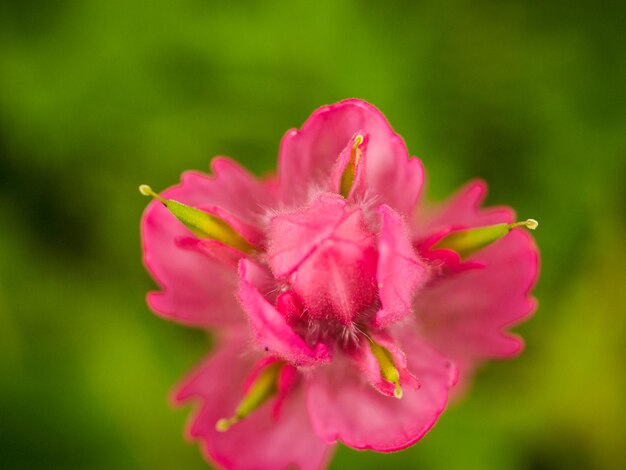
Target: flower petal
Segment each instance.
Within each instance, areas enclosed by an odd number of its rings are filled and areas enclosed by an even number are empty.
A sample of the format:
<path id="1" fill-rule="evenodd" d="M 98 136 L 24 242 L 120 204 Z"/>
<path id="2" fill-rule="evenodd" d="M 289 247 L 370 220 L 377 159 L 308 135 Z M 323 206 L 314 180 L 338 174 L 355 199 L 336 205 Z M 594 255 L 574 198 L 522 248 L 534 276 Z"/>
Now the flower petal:
<path id="1" fill-rule="evenodd" d="M 177 245 L 184 249 L 196 251 L 205 255 L 214 260 L 220 261 L 224 265 L 226 269 L 236 270 L 240 259 L 246 254 L 235 248 L 215 240 L 209 239 L 199 239 L 196 237 L 178 237 L 176 240 Z"/>
<path id="2" fill-rule="evenodd" d="M 288 204 L 305 203 L 311 190 L 320 187 L 326 187 L 334 165 L 340 154 L 355 133 L 361 131 L 369 135 L 366 170 L 367 180 L 370 193 L 378 203 L 388 204 L 400 213 L 408 214 L 414 209 L 423 181 L 423 169 L 420 161 L 414 158 L 409 159 L 406 147 L 401 137 L 395 133 L 381 112 L 370 104 L 358 99 L 349 99 L 330 106 L 320 108 L 306 121 L 301 130 L 291 130 L 286 134 L 281 143 L 279 163 L 279 178 L 281 197 Z"/>
<path id="3" fill-rule="evenodd" d="M 468 183 L 449 199 L 443 203 L 422 208 L 419 218 L 414 219 L 413 236 L 415 247 L 423 258 L 430 262 L 433 280 L 443 275 L 456 274 L 469 270 L 481 268 L 485 265 L 478 256 L 464 261 L 459 254 L 453 250 L 434 248 L 435 245 L 449 234 L 457 230 L 514 222 L 515 212 L 509 207 L 501 206 L 482 208 L 481 206 L 487 194 L 487 186 L 482 180 L 476 180 Z"/>
<path id="4" fill-rule="evenodd" d="M 401 400 L 386 396 L 375 390 L 353 369 L 334 361 L 332 365 L 317 369 L 309 382 L 307 393 L 307 405 L 315 432 L 327 443 L 338 441 L 357 449 L 371 449 L 384 452 L 400 450 L 411 445 L 421 438 L 433 425 L 445 407 L 449 388 L 454 382 L 454 369 L 449 362 L 421 341 L 414 340 L 409 344 L 402 345 L 407 355 L 409 369 L 419 380 L 421 388 L 405 387 Z"/>
<path id="5" fill-rule="evenodd" d="M 237 278 L 235 269 L 226 269 L 220 260 L 231 256 L 231 251 L 228 247 L 212 246 L 213 251 L 226 250 L 213 259 L 199 250 L 189 250 L 189 243 L 179 242 L 194 235 L 158 201 L 152 201 L 145 212 L 142 221 L 142 239 L 145 265 L 163 290 L 148 294 L 148 304 L 157 314 L 191 326 L 208 327 L 243 324 L 244 316 L 235 297 Z M 225 158 L 217 158 L 212 161 L 213 177 L 197 172 L 187 172 L 183 174 L 180 184 L 164 191 L 161 196 L 195 207 L 209 206 L 239 223 L 237 229 L 252 227 L 254 232 L 264 224 L 261 206 L 270 203 L 273 192 L 270 184 L 258 181 L 235 163 Z M 252 232 L 241 234 L 253 238 Z"/>
<path id="6" fill-rule="evenodd" d="M 440 279 L 437 283 L 424 290 L 416 299 L 415 308 L 424 333 L 430 342 L 440 351 L 457 361 L 466 368 L 474 362 L 493 357 L 506 357 L 518 354 L 522 347 L 521 339 L 506 333 L 504 330 L 530 316 L 535 309 L 536 301 L 528 295 L 538 276 L 538 253 L 531 236 L 522 229 L 513 229 L 508 235 L 476 254 L 486 264 L 483 268 L 466 271 L 457 275 Z"/>
<path id="7" fill-rule="evenodd" d="M 259 180 L 232 160 L 224 157 L 217 157 L 211 161 L 212 177 L 201 172 L 191 171 L 185 172 L 182 177 L 182 184 L 199 197 L 181 201 L 194 207 L 203 208 L 229 222 L 244 238 L 259 246 L 258 236 L 266 224 L 266 210 L 275 205 L 276 192 L 273 182 Z"/>
<path id="8" fill-rule="evenodd" d="M 311 349 L 305 342 L 289 325 L 286 318 L 280 314 L 276 308 L 260 293 L 253 283 L 253 279 L 260 268 L 250 261 L 242 259 L 239 266 L 240 278 L 240 286 L 238 296 L 242 306 L 246 312 L 255 339 L 260 348 L 289 362 L 299 366 L 304 366 L 319 363 L 329 358 L 329 350 L 320 343 L 315 349 Z"/>
<path id="9" fill-rule="evenodd" d="M 458 254 L 450 250 L 429 250 L 451 230 L 513 222 L 515 215 L 513 210 L 507 207 L 493 207 L 484 209 L 480 207 L 486 195 L 487 187 L 483 181 L 474 181 L 469 183 L 448 201 L 437 207 L 432 208 L 421 217 L 417 229 L 418 246 L 431 261 L 438 258 L 446 263 L 446 272 L 455 275 L 440 277 L 418 296 L 415 303 L 415 308 L 424 333 L 436 348 L 453 359 L 460 371 L 460 379 L 464 386 L 476 366 L 485 359 L 495 357 L 509 357 L 519 353 L 523 345 L 520 338 L 506 333 L 505 329 L 521 321 L 532 314 L 536 307 L 536 301 L 528 295 L 538 277 L 538 253 L 531 236 L 521 229 L 516 229 L 500 240 L 476 253 L 463 263 Z"/>
<path id="10" fill-rule="evenodd" d="M 226 269 L 223 263 L 200 252 L 181 245 L 179 241 L 191 236 L 191 232 L 171 214 L 161 203 L 154 201 L 146 209 L 142 222 L 142 237 L 144 257 L 144 263 L 162 289 L 160 292 L 150 292 L 147 298 L 149 306 L 158 314 L 172 320 L 197 327 L 210 327 L 243 324 L 244 316 L 235 298 L 237 283 L 236 270 Z M 165 192 L 169 196 L 187 200 L 187 195 L 195 192 L 184 186 L 177 186 Z"/>
<path id="11" fill-rule="evenodd" d="M 420 239 L 425 238 L 437 232 L 442 239 L 452 228 L 467 228 L 491 225 L 501 223 L 510 223 L 514 221 L 515 214 L 511 208 L 502 206 L 483 208 L 481 206 L 487 194 L 487 184 L 480 180 L 475 180 L 468 183 L 445 202 L 431 207 L 426 207 L 418 220 L 419 224 L 414 231 Z M 439 240 L 431 240 L 432 244 Z"/>
<path id="12" fill-rule="evenodd" d="M 374 322 L 377 327 L 383 327 L 400 320 L 410 313 L 412 309 L 412 300 L 416 291 L 425 281 L 427 277 L 427 270 L 425 265 L 415 254 L 407 233 L 405 225 L 400 215 L 387 206 L 382 205 L 378 210 L 382 220 L 382 226 L 379 244 L 379 252 L 377 274 L 378 288 L 382 309 L 377 312 Z"/>
<path id="13" fill-rule="evenodd" d="M 338 195 L 327 193 L 320 193 L 312 203 L 304 210 L 276 214 L 271 218 L 270 227 L 270 241 L 268 249 L 268 258 L 274 275 L 278 278 L 286 279 L 292 273 L 326 240 L 331 237 L 339 225 L 346 217 L 346 201 Z"/>
<path id="14" fill-rule="evenodd" d="M 281 401 L 279 415 L 272 411 L 272 403 L 267 403 L 225 432 L 218 432 L 215 428 L 216 422 L 235 409 L 243 391 L 248 373 L 252 370 L 258 357 L 241 353 L 246 341 L 235 342 L 230 339 L 180 385 L 174 397 L 175 402 L 179 403 L 195 398 L 200 400 L 201 405 L 191 422 L 188 432 L 189 438 L 201 441 L 207 458 L 226 468 L 237 470 L 250 470 L 264 468 L 282 470 L 296 467 L 302 470 L 323 469 L 334 448 L 323 443 L 313 432 L 305 406 L 302 387 L 292 389 Z"/>

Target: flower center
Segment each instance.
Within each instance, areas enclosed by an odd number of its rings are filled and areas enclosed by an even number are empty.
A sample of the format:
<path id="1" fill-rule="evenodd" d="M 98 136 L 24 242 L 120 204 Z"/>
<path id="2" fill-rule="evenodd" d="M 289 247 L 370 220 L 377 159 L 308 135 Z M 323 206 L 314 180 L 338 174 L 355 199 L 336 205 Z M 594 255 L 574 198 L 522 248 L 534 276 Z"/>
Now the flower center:
<path id="1" fill-rule="evenodd" d="M 269 264 L 276 278 L 296 294 L 302 302 L 302 314 L 309 319 L 332 321 L 347 326 L 358 320 L 358 315 L 369 309 L 376 301 L 375 273 L 377 258 L 374 235 L 366 229 L 360 208 L 350 207 L 345 199 L 335 194 L 321 193 L 308 207 L 272 217 L 270 225 L 268 256 Z"/>

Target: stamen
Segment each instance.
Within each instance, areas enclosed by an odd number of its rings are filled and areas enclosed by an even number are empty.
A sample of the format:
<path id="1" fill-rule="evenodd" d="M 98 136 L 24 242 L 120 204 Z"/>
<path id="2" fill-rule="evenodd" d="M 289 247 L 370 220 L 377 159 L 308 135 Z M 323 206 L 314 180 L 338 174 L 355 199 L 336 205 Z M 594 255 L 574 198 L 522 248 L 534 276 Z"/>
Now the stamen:
<path id="1" fill-rule="evenodd" d="M 139 186 L 139 190 L 142 195 L 146 196 L 150 196 L 155 198 L 159 200 L 165 204 L 164 200 L 161 196 L 154 192 L 150 186 L 145 184 L 143 184 Z"/>
<path id="2" fill-rule="evenodd" d="M 400 384 L 400 377 L 399 372 L 394 363 L 391 353 L 384 347 L 370 340 L 369 344 L 372 352 L 376 359 L 379 365 L 381 376 L 386 380 L 395 384 L 394 395 L 396 398 L 401 399 L 403 395 L 403 391 Z"/>
<path id="3" fill-rule="evenodd" d="M 510 227 L 511 228 L 523 226 L 530 230 L 534 230 L 538 227 L 539 223 L 537 220 L 533 219 L 528 219 L 525 221 L 517 222 L 509 225 Z"/>
<path id="4" fill-rule="evenodd" d="M 355 152 L 357 151 L 358 146 L 360 146 L 363 142 L 364 139 L 362 135 L 361 136 L 360 134 L 355 137 L 355 142 L 354 142 L 352 151 Z M 360 158 L 360 152 L 358 156 L 357 158 Z M 358 159 L 357 159 L 355 163 L 358 163 Z"/>
<path id="5" fill-rule="evenodd" d="M 274 362 L 263 369 L 255 380 L 246 394 L 237 407 L 233 417 L 220 419 L 216 422 L 215 429 L 220 432 L 225 432 L 233 425 L 245 418 L 264 404 L 270 399 L 275 396 L 278 391 L 278 381 L 279 375 L 284 363 L 280 362 Z"/>
<path id="6" fill-rule="evenodd" d="M 225 418 L 219 419 L 216 423 L 215 427 L 217 431 L 222 432 L 226 432 L 232 425 L 236 424 L 239 420 L 236 416 L 231 418 Z"/>
<path id="7" fill-rule="evenodd" d="M 528 220 L 507 224 L 498 224 L 453 232 L 442 239 L 433 247 L 436 249 L 450 249 L 456 251 L 463 259 L 490 245 L 507 234 L 513 229 L 517 227 L 525 227 L 530 230 L 535 230 L 539 224 L 535 219 L 526 219 Z"/>
<path id="8" fill-rule="evenodd" d="M 142 195 L 152 197 L 161 202 L 173 215 L 196 235 L 200 238 L 210 238 L 231 246 L 245 252 L 249 252 L 253 249 L 248 242 L 232 227 L 225 221 L 215 216 L 203 211 L 191 207 L 174 200 L 165 199 L 151 189 L 148 185 L 143 184 L 139 186 L 139 190 Z"/>
<path id="9" fill-rule="evenodd" d="M 361 149 L 360 147 L 364 140 L 364 137 L 359 133 L 354 139 L 349 161 L 342 175 L 341 182 L 341 193 L 345 198 L 349 195 L 356 176 L 356 169 L 361 157 Z"/>

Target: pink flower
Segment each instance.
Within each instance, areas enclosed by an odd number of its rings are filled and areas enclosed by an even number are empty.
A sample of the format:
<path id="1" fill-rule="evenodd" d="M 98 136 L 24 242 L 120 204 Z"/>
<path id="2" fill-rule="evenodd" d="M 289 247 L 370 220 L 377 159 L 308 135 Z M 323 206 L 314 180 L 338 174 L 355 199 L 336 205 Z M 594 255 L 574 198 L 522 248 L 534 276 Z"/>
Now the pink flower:
<path id="1" fill-rule="evenodd" d="M 476 365 L 487 359 L 516 356 L 522 349 L 522 341 L 505 330 L 529 316 L 537 306 L 529 294 L 538 275 L 538 252 L 530 235 L 520 227 L 535 228 L 533 219 L 516 224 L 510 208 L 480 209 L 486 190 L 483 182 L 471 182 L 447 202 L 434 208 L 419 203 L 424 171 L 418 158 L 409 158 L 405 144 L 375 107 L 355 99 L 318 109 L 300 129 L 287 132 L 280 147 L 278 179 L 259 180 L 225 157 L 212 160 L 213 177 L 195 172 L 184 173 L 181 183 L 157 195 L 145 185 L 140 190 L 159 199 L 148 206 L 142 222 L 144 261 L 161 289 L 148 295 L 148 303 L 156 313 L 174 321 L 216 332 L 215 352 L 178 386 L 176 402 L 196 399 L 201 403 L 188 431 L 190 436 L 201 441 L 207 458 L 225 468 L 244 469 L 324 468 L 337 440 L 353 448 L 391 452 L 412 445 L 431 428 L 445 407 L 451 387 L 460 379 L 465 384 Z"/>

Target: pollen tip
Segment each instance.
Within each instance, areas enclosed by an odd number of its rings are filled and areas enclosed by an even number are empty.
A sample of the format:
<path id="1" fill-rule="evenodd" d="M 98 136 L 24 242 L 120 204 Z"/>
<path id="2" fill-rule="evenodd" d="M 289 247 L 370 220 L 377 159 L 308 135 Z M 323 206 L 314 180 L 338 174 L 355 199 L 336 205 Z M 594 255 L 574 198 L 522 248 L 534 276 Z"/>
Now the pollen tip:
<path id="1" fill-rule="evenodd" d="M 153 191 L 151 187 L 150 186 L 145 184 L 141 184 L 139 187 L 139 191 L 142 195 L 155 198 L 156 199 L 162 203 L 167 206 L 167 201 L 160 196 L 160 195 Z"/>
<path id="2" fill-rule="evenodd" d="M 142 195 L 147 196 L 152 196 L 154 193 L 150 186 L 145 184 L 141 184 L 139 187 L 139 191 Z"/>
<path id="3" fill-rule="evenodd" d="M 539 223 L 537 220 L 530 218 L 532 219 L 527 219 L 525 222 L 525 226 L 530 230 L 534 230 L 538 227 Z"/>
<path id="4" fill-rule="evenodd" d="M 238 421 L 236 418 L 223 418 L 219 419 L 216 423 L 215 428 L 218 432 L 225 432 L 234 424 Z"/>
<path id="5" fill-rule="evenodd" d="M 355 138 L 354 145 L 357 146 L 363 143 L 364 137 L 360 134 L 358 134 Z"/>
<path id="6" fill-rule="evenodd" d="M 403 391 L 400 385 L 398 384 L 397 383 L 394 392 L 394 397 L 398 399 L 401 399 L 403 395 Z"/>
<path id="7" fill-rule="evenodd" d="M 525 227 L 530 230 L 534 230 L 538 227 L 539 223 L 537 220 L 531 218 L 526 220 L 518 222 L 513 223 L 508 225 L 509 229 L 510 230 L 516 227 Z"/>

